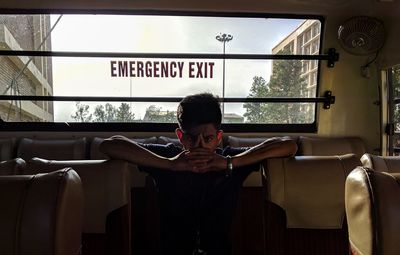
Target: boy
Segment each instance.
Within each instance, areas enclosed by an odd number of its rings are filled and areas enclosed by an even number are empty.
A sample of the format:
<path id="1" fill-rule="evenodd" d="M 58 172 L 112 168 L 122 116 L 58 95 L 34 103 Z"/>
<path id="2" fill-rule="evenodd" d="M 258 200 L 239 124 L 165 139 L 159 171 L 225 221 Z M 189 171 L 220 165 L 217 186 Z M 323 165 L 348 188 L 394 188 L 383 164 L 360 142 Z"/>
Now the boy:
<path id="1" fill-rule="evenodd" d="M 177 115 L 179 127 L 175 132 L 181 143 L 183 148 L 173 145 L 139 144 L 121 136 L 115 136 L 105 140 L 100 146 L 100 150 L 112 158 L 126 160 L 138 165 L 141 170 L 150 174 L 154 179 L 159 193 L 161 233 L 161 244 L 162 254 L 171 255 L 189 255 L 196 254 L 219 255 L 231 255 L 231 224 L 240 188 L 243 182 L 251 172 L 258 169 L 257 163 L 267 158 L 293 156 L 298 148 L 295 142 L 287 138 L 271 138 L 256 146 L 249 148 L 232 148 L 228 147 L 222 150 L 218 147 L 222 140 L 221 119 L 221 109 L 217 98 L 208 93 L 189 95 L 183 99 L 178 106 Z"/>

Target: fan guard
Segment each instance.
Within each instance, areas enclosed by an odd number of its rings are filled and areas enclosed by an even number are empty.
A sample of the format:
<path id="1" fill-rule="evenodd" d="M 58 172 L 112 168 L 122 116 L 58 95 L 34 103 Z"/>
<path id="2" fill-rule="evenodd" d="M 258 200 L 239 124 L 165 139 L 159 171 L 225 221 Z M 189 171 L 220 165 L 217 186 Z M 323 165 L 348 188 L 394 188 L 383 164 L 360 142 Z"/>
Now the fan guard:
<path id="1" fill-rule="evenodd" d="M 382 22 L 375 18 L 370 17 L 366 16 L 357 16 L 350 19 L 344 22 L 344 24 L 339 27 L 338 32 L 338 36 L 341 46 L 348 52 L 352 54 L 359 55 L 369 55 L 375 53 L 383 47 L 385 39 L 385 32 L 384 27 Z"/>

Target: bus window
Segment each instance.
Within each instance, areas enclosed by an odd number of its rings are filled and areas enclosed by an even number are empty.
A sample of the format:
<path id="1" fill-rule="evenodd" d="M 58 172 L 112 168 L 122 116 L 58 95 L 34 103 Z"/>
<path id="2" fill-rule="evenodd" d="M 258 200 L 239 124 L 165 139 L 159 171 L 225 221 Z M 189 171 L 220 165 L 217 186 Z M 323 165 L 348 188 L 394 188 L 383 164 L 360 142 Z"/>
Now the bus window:
<path id="1" fill-rule="evenodd" d="M 398 65 L 388 69 L 387 74 L 387 81 L 389 94 L 388 111 L 388 123 L 387 130 L 389 143 L 388 146 L 388 155 L 400 155 L 400 65 Z"/>
<path id="2" fill-rule="evenodd" d="M 138 124 L 145 123 L 175 123 L 176 109 L 179 99 L 189 94 L 208 92 L 220 96 L 224 124 L 239 125 L 249 131 L 261 124 L 264 131 L 271 125 L 279 124 L 304 126 L 316 129 L 316 101 L 296 101 L 296 98 L 317 98 L 318 92 L 322 23 L 319 17 L 281 17 L 264 15 L 240 17 L 181 15 L 92 15 L 74 14 L 0 15 L 0 28 L 2 36 L 1 51 L 15 52 L 8 55 L 4 53 L 0 61 L 3 71 L 0 75 L 2 95 L 10 97 L 2 101 L 0 112 L 2 120 L 8 122 L 41 122 L 96 123 L 125 122 Z M 271 103 L 267 98 L 279 98 Z M 30 96 L 26 100 L 18 96 Z"/>

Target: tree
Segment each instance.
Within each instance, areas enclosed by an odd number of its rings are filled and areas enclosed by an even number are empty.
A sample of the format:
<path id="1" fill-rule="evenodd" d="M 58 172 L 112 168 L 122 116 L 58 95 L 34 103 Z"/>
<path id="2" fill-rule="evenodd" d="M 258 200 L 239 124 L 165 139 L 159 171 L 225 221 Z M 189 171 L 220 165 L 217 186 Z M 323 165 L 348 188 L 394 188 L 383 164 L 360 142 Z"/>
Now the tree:
<path id="1" fill-rule="evenodd" d="M 176 122 L 176 112 L 174 111 L 167 111 L 169 110 L 163 111 L 161 107 L 157 107 L 154 105 L 150 105 L 146 110 L 146 112 L 143 120 L 145 121 L 152 122 L 156 122 L 171 123 Z"/>
<path id="2" fill-rule="evenodd" d="M 92 114 L 89 114 L 89 105 L 81 104 L 79 103 L 81 102 L 76 102 L 76 111 L 74 115 L 71 115 L 71 116 L 75 121 L 80 122 L 88 122 L 92 121 Z"/>
<path id="3" fill-rule="evenodd" d="M 246 113 L 244 113 L 244 117 L 246 118 L 248 122 L 253 123 L 261 123 L 265 121 L 265 105 L 260 103 L 246 103 L 242 106 L 246 109 Z M 262 97 L 266 97 L 268 93 L 268 88 L 265 79 L 262 77 L 256 76 L 254 77 L 253 78 L 253 83 L 248 97 L 253 98 Z"/>
<path id="4" fill-rule="evenodd" d="M 278 60 L 273 62 L 273 71 L 268 84 L 266 84 L 261 77 L 254 77 L 252 86 L 248 97 L 252 98 L 259 97 L 302 97 L 305 91 L 306 83 L 305 79 L 301 75 L 301 61 L 297 60 Z M 248 103 L 244 104 L 246 110 L 245 116 L 249 122 L 265 123 L 303 123 L 307 121 L 307 111 L 301 109 L 301 105 L 298 103 L 269 103 L 265 104 L 255 103 Z M 280 54 L 290 54 L 290 50 L 283 50 L 277 53 Z"/>
<path id="5" fill-rule="evenodd" d="M 127 103 L 120 103 L 122 104 L 118 108 L 109 103 L 106 103 L 104 107 L 104 105 L 97 105 L 95 108 L 94 114 L 95 118 L 94 121 L 97 122 L 129 122 L 134 121 L 134 113 L 131 112 L 130 105 Z"/>
<path id="6" fill-rule="evenodd" d="M 104 105 L 98 105 L 95 107 L 94 114 L 95 117 L 94 122 L 113 122 L 117 121 L 117 111 L 118 111 L 116 107 L 109 103 L 106 103 L 104 107 Z"/>
<path id="7" fill-rule="evenodd" d="M 107 102 L 105 105 L 96 105 L 93 114 L 89 113 L 89 105 L 79 104 L 81 103 L 77 102 L 76 107 L 77 108 L 75 114 L 70 116 L 78 122 L 89 122 L 93 121 L 94 122 L 129 122 L 134 121 L 134 113 L 132 113 L 130 107 L 128 103 L 122 103 L 118 108 Z M 92 118 L 94 114 L 94 119 Z"/>
<path id="8" fill-rule="evenodd" d="M 104 106 L 102 105 L 97 105 L 95 108 L 94 112 L 94 116 L 95 116 L 94 122 L 106 122 L 107 117 L 105 112 L 104 110 Z"/>
<path id="9" fill-rule="evenodd" d="M 134 115 L 131 111 L 130 109 L 130 105 L 127 103 L 121 103 L 121 104 L 117 111 L 116 118 L 117 116 L 116 120 L 119 122 L 130 122 L 134 120 Z"/>

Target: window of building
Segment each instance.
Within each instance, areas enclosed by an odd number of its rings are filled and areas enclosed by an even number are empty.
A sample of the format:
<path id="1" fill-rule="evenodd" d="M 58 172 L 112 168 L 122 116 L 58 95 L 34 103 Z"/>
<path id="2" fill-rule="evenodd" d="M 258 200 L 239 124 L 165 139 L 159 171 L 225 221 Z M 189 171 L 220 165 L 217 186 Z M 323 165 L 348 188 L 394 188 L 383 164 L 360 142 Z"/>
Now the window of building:
<path id="1" fill-rule="evenodd" d="M 319 35 L 320 33 L 320 23 L 316 22 L 312 27 L 312 36 L 314 37 Z"/>
<path id="2" fill-rule="evenodd" d="M 0 50 L 23 52 L 18 55 L 0 55 L 0 87 L 2 95 L 15 96 L 36 96 L 30 100 L 3 100 L 0 109 L 0 118 L 7 122 L 68 122 L 91 123 L 118 122 L 149 123 L 175 123 L 178 99 L 193 93 L 208 92 L 218 95 L 222 100 L 223 122 L 237 124 L 268 124 L 315 124 L 315 103 L 271 102 L 246 102 L 250 98 L 277 98 L 316 97 L 316 90 L 312 93 L 303 89 L 316 82 L 305 79 L 303 74 L 309 70 L 309 60 L 260 58 L 255 56 L 266 54 L 291 55 L 311 54 L 310 45 L 294 48 L 310 40 L 317 23 L 320 28 L 320 19 L 279 18 L 262 15 L 251 17 L 184 16 L 122 14 L 108 15 L 59 14 L 13 15 L 0 15 Z M 54 101 L 41 101 L 41 96 L 55 97 Z M 316 40 L 312 52 L 318 51 L 320 40 Z M 70 100 L 66 97 L 83 98 L 83 100 Z M 307 31 L 298 37 L 296 31 Z M 314 110 L 299 111 L 300 107 Z M 251 57 L 236 57 L 244 54 Z M 37 52 L 29 56 L 28 52 Z"/>
<path id="3" fill-rule="evenodd" d="M 302 72 L 304 73 L 308 72 L 309 68 L 309 61 L 308 60 L 304 60 L 302 63 Z"/>

